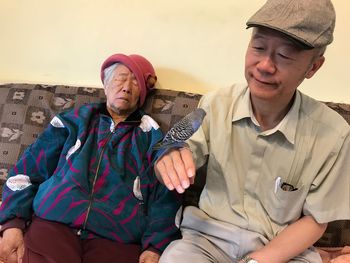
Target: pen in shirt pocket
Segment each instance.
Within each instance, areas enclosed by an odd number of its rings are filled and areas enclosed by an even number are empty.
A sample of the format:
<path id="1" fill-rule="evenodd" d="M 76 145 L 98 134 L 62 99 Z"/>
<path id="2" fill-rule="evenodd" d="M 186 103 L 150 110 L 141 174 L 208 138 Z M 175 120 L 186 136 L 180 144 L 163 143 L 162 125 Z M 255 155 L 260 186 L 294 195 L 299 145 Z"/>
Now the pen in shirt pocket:
<path id="1" fill-rule="evenodd" d="M 281 177 L 277 177 L 275 181 L 275 186 L 274 191 L 276 194 L 278 189 L 281 185 L 282 179 Z"/>
<path id="2" fill-rule="evenodd" d="M 284 191 L 295 191 L 299 189 L 297 188 L 296 188 L 292 185 L 288 183 L 284 182 L 282 182 L 282 178 L 281 177 L 277 177 L 275 181 L 275 187 L 274 191 L 276 194 L 279 187 Z"/>

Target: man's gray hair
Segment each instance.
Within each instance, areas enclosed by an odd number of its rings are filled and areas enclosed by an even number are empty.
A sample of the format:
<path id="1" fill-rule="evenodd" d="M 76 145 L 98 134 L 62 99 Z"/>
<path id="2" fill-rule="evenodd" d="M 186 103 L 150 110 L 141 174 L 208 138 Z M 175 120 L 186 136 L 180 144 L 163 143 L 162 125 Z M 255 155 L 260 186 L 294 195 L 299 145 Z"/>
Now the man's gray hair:
<path id="1" fill-rule="evenodd" d="M 110 66 L 104 69 L 104 78 L 103 82 L 104 86 L 110 81 L 113 75 L 114 71 L 116 68 L 116 67 L 120 65 L 120 63 L 115 63 Z"/>

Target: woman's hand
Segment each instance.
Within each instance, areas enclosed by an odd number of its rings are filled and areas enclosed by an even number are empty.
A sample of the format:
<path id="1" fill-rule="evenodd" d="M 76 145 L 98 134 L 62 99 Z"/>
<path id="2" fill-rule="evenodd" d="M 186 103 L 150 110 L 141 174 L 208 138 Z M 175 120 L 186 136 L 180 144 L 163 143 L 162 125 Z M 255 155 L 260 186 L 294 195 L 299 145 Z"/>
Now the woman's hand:
<path id="1" fill-rule="evenodd" d="M 148 250 L 146 250 L 142 252 L 139 258 L 139 263 L 158 263 L 159 259 L 160 259 L 160 255 L 158 253 Z"/>
<path id="2" fill-rule="evenodd" d="M 6 229 L 3 233 L 3 237 L 0 240 L 0 262 L 7 263 L 21 263 L 22 261 L 23 256 L 24 252 L 24 246 L 23 233 L 21 229 L 15 228 L 8 228 L 10 229 Z"/>

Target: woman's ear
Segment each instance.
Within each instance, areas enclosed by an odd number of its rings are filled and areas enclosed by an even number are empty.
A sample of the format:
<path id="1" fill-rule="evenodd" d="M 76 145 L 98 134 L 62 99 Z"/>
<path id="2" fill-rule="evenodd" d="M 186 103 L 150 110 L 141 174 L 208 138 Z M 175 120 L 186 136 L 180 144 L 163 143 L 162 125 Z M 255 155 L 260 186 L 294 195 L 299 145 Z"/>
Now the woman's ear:
<path id="1" fill-rule="evenodd" d="M 105 81 L 103 79 L 103 89 L 106 96 L 106 89 L 107 89 Z"/>
<path id="2" fill-rule="evenodd" d="M 305 76 L 305 78 L 309 79 L 320 69 L 323 64 L 325 60 L 325 57 L 322 55 L 315 59 L 313 63 L 311 64 L 310 68 L 307 72 Z"/>

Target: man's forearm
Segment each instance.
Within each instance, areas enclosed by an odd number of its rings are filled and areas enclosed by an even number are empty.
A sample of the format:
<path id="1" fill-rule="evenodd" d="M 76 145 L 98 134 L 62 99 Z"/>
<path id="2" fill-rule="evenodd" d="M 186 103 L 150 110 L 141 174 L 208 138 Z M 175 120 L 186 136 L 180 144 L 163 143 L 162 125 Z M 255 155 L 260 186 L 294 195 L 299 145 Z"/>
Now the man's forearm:
<path id="1" fill-rule="evenodd" d="M 277 263 L 288 262 L 292 258 L 298 255 L 314 244 L 322 235 L 326 229 L 327 224 L 320 224 L 315 221 L 311 216 L 305 216 L 300 219 L 287 227 L 282 231 L 272 240 L 265 246 L 261 249 L 251 253 L 250 256 L 255 259 L 260 263 Z"/>

